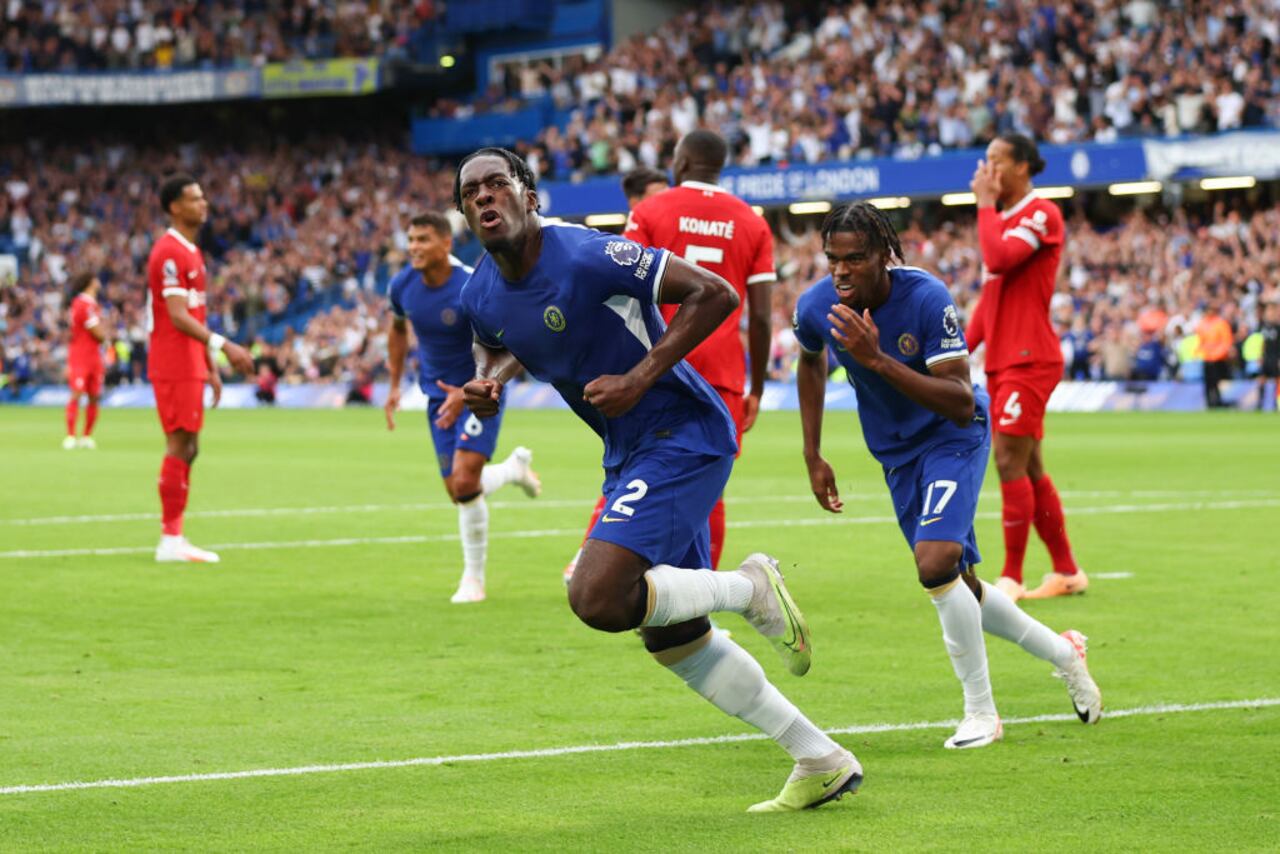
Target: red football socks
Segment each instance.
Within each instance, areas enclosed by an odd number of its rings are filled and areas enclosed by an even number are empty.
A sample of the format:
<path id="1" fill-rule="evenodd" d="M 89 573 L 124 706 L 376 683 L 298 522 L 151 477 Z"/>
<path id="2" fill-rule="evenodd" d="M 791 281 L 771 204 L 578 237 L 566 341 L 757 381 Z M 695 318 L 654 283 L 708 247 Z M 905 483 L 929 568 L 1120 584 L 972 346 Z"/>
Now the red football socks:
<path id="1" fill-rule="evenodd" d="M 1072 553 L 1065 527 L 1065 518 L 1060 499 L 1056 489 L 1050 477 L 1046 475 L 1033 483 L 1035 510 L 1034 522 L 1037 533 L 1047 546 L 1051 556 L 1054 572 L 1065 575 L 1075 575 L 1078 569 Z"/>
<path id="2" fill-rule="evenodd" d="M 78 395 L 73 394 L 67 404 L 65 412 L 67 436 L 76 436 L 76 425 L 78 414 Z"/>
<path id="3" fill-rule="evenodd" d="M 165 535 L 177 536 L 182 534 L 183 526 L 183 519 L 189 487 L 189 464 L 176 457 L 166 455 L 163 460 L 158 483 L 158 489 L 162 507 L 162 530 Z"/>
<path id="4" fill-rule="evenodd" d="M 98 404 L 94 402 L 87 403 L 85 414 L 85 419 L 84 436 L 88 437 L 92 435 L 98 413 Z"/>
<path id="5" fill-rule="evenodd" d="M 723 497 L 717 501 L 709 516 L 711 552 L 711 569 L 718 569 L 724 545 L 726 525 L 725 520 L 725 506 Z"/>
<path id="6" fill-rule="evenodd" d="M 1005 561 L 1002 574 L 1021 583 L 1026 548 L 1030 529 L 1036 510 L 1035 494 L 1030 478 L 1025 476 L 1016 480 L 1002 483 L 1001 488 L 1003 508 L 1002 513 L 1005 548 Z"/>

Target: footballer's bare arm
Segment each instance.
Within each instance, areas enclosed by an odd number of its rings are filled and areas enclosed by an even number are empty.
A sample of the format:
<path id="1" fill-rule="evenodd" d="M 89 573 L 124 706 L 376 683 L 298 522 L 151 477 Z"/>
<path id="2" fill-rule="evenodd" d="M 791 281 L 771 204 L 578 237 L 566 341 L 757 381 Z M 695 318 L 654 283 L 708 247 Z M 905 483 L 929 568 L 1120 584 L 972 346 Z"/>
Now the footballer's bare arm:
<path id="1" fill-rule="evenodd" d="M 649 352 L 625 375 L 604 375 L 593 380 L 584 387 L 584 399 L 607 417 L 618 417 L 633 407 L 655 382 L 715 330 L 739 304 L 738 295 L 726 281 L 714 273 L 673 256 L 669 257 L 658 290 L 658 302 L 681 305 L 667 330 Z"/>
<path id="2" fill-rule="evenodd" d="M 473 354 L 476 365 L 476 377 L 463 386 L 463 398 L 467 408 L 480 417 L 490 417 L 497 414 L 503 385 L 519 372 L 520 364 L 509 350 L 489 347 L 477 339 L 473 345 Z"/>

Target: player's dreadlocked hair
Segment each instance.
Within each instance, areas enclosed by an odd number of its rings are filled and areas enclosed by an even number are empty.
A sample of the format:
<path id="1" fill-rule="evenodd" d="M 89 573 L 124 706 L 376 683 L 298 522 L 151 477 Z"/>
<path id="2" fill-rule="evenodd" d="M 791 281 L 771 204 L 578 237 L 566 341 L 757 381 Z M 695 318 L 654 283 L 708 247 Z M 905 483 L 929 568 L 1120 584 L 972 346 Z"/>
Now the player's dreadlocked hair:
<path id="1" fill-rule="evenodd" d="M 866 202 L 855 202 L 838 205 L 828 214 L 822 225 L 821 232 L 824 246 L 835 232 L 853 232 L 863 234 L 871 244 L 887 252 L 890 260 L 895 258 L 900 262 L 905 261 L 896 229 L 881 210 Z"/>
<path id="2" fill-rule="evenodd" d="M 462 206 L 460 180 L 462 170 L 466 163 L 479 156 L 496 156 L 505 160 L 511 172 L 524 186 L 528 190 L 536 190 L 536 177 L 526 161 L 514 152 L 500 147 L 486 147 L 477 150 L 466 156 L 458 165 L 455 175 L 453 190 L 453 198 L 456 209 L 462 213 Z"/>

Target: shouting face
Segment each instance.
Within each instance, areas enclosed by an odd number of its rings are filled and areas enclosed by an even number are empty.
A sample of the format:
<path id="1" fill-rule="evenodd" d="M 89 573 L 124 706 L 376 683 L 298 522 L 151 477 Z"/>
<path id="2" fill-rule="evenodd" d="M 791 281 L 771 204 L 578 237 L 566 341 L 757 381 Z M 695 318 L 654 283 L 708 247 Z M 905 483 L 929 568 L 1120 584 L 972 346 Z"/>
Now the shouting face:
<path id="1" fill-rule="evenodd" d="M 524 186 L 503 157 L 492 155 L 481 155 L 466 162 L 459 177 L 459 189 L 462 212 L 470 228 L 478 237 L 482 245 L 492 254 L 510 250 L 519 245 L 530 226 L 536 224 L 537 200 L 536 192 Z"/>

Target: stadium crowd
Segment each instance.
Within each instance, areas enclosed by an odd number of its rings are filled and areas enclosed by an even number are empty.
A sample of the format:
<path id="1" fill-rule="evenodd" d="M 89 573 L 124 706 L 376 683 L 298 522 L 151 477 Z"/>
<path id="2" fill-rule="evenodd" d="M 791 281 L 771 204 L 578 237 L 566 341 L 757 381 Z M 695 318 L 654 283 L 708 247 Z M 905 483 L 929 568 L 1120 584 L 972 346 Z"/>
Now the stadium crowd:
<path id="1" fill-rule="evenodd" d="M 1096 229 L 1080 214 L 1067 220 L 1068 238 L 1052 314 L 1061 336 L 1069 379 L 1148 380 L 1177 378 L 1183 364 L 1200 361 L 1196 328 L 1210 305 L 1231 325 L 1236 346 L 1233 354 L 1234 374 L 1243 377 L 1257 357 L 1246 342 L 1259 329 L 1263 304 L 1280 302 L 1280 205 L 1259 209 L 1246 215 L 1219 202 L 1203 220 L 1182 207 L 1145 213 L 1138 209 L 1112 228 Z M 934 271 L 948 283 L 963 314 L 970 315 L 980 292 L 982 269 L 974 221 L 966 216 L 926 231 L 915 221 L 900 235 L 907 262 Z M 772 378 L 790 381 L 799 351 L 790 330 L 790 314 L 794 301 L 807 285 L 825 273 L 825 257 L 816 231 L 795 235 L 785 231 L 776 246 L 780 281 L 774 296 L 774 334 L 770 370 Z"/>
<path id="2" fill-rule="evenodd" d="M 324 140 L 304 157 L 277 152 L 227 153 L 203 159 L 202 176 L 213 214 L 202 238 L 211 266 L 210 325 L 253 342 L 253 352 L 281 382 L 367 382 L 380 371 L 385 353 L 385 279 L 404 262 L 405 224 L 417 207 L 449 208 L 450 173 L 430 170 L 393 147 Z M 1216 305 L 1235 331 L 1238 374 L 1247 360 L 1246 338 L 1258 328 L 1260 303 L 1280 299 L 1280 205 L 1252 210 L 1219 202 L 1211 209 L 1184 207 L 1139 209 L 1111 228 L 1095 228 L 1079 209 L 1069 213 L 1067 246 L 1054 310 L 1072 378 L 1161 378 L 1175 375 L 1178 363 L 1196 360 L 1195 327 L 1207 305 Z M 105 284 L 102 300 L 108 309 L 110 382 L 142 381 L 147 335 L 142 271 L 151 238 L 159 229 L 158 209 L 147 197 L 155 162 L 177 168 L 154 151 L 111 148 L 95 159 L 68 147 L 19 161 L 21 168 L 9 170 L 0 199 L 0 252 L 17 256 L 22 276 L 0 289 L 0 329 L 7 385 L 61 381 L 66 347 L 66 280 L 75 269 L 95 269 Z M 962 310 L 971 310 L 981 283 L 981 263 L 971 214 L 959 213 L 927 229 L 917 216 L 902 234 L 907 261 L 936 271 L 951 285 Z M 780 283 L 775 289 L 773 377 L 789 380 L 797 351 L 788 326 L 795 297 L 826 270 L 814 222 L 796 232 L 784 217 L 777 221 Z M 301 304 L 316 312 L 298 332 L 283 326 Z"/>
<path id="3" fill-rule="evenodd" d="M 788 4 L 766 1 L 746 4 L 711 2 L 675 18 L 653 32 L 633 36 L 593 62 L 581 56 L 514 64 L 473 104 L 441 103 L 436 115 L 463 117 L 477 111 L 512 109 L 547 97 L 572 116 L 567 125 L 550 128 L 524 152 L 541 176 L 559 179 L 667 165 L 677 138 L 697 126 L 710 127 L 732 142 L 732 162 L 743 165 L 881 156 L 910 158 L 984 143 L 1000 132 L 1019 132 L 1047 142 L 1112 141 L 1124 136 L 1166 136 L 1280 124 L 1280 16 L 1271 0 L 1243 0 L 1226 5 L 1187 1 L 1164 13 L 1154 0 L 1097 0 L 1050 4 L 957 0 L 905 3 Z"/>
<path id="4" fill-rule="evenodd" d="M 163 0 L 150 2 L 46 0 L 8 0 L 1 5 L 0 72 L 21 73 L 112 70 L 166 70 L 253 67 L 269 62 L 340 57 L 396 56 L 407 52 L 413 32 L 437 14 L 436 4 L 429 0 L 414 3 L 372 2 L 304 2 L 300 0 L 268 4 L 246 0 Z"/>
<path id="5" fill-rule="evenodd" d="M 371 290 L 398 267 L 405 242 L 404 223 L 420 206 L 446 208 L 451 195 L 451 173 L 430 168 L 386 140 L 353 141 L 327 137 L 287 149 L 166 149 L 110 144 L 90 150 L 78 146 L 0 147 L 0 255 L 17 258 L 18 278 L 0 269 L 0 338 L 10 383 L 57 380 L 64 348 L 65 283 L 75 269 L 94 269 L 103 281 L 116 379 L 141 379 L 147 336 L 143 271 L 152 240 L 163 230 L 161 213 L 153 195 L 157 175 L 179 169 L 197 171 L 210 204 L 210 218 L 201 239 L 210 268 L 210 326 L 218 331 L 246 336 L 324 298 L 331 300 Z"/>

